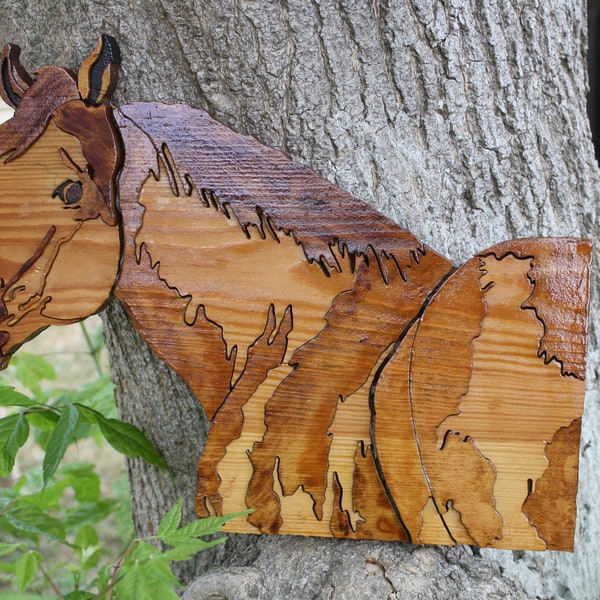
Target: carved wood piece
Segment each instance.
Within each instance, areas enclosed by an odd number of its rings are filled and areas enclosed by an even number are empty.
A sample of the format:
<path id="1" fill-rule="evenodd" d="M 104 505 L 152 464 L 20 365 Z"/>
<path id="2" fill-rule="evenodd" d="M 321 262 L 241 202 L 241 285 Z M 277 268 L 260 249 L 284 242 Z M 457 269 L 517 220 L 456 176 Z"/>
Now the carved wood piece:
<path id="1" fill-rule="evenodd" d="M 571 238 L 504 241 L 455 269 L 450 262 L 378 212 L 282 154 L 220 124 L 201 109 L 140 102 L 114 109 L 106 103 L 116 84 L 120 57 L 115 39 L 103 36 L 76 76 L 65 68 L 43 67 L 31 78 L 20 65 L 18 47 L 7 46 L 2 55 L 2 95 L 18 110 L 0 129 L 0 369 L 26 340 L 48 325 L 73 322 L 99 311 L 114 293 L 121 300 L 149 346 L 190 385 L 212 424 L 199 464 L 196 508 L 199 515 L 222 514 L 252 508 L 253 514 L 226 524 L 229 531 L 296 534 L 524 549 L 573 548 L 579 432 L 584 390 L 591 247 L 589 241 Z"/>

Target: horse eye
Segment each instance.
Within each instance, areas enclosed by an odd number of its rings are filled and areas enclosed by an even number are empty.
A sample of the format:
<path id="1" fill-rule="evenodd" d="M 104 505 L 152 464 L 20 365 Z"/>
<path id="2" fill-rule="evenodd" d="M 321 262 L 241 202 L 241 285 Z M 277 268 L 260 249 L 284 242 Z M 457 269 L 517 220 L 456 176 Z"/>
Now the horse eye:
<path id="1" fill-rule="evenodd" d="M 63 203 L 70 206 L 76 204 L 81 201 L 83 194 L 82 182 L 78 181 L 66 180 L 55 189 L 52 195 L 52 198 L 59 197 Z"/>

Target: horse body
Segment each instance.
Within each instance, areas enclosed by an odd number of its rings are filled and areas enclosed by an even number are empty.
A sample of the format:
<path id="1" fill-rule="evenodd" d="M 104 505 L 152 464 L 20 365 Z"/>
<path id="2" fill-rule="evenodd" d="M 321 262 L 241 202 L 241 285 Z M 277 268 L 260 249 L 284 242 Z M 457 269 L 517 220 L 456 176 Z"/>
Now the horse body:
<path id="1" fill-rule="evenodd" d="M 590 244 L 582 239 L 507 241 L 473 258 L 455 272 L 451 263 L 376 211 L 282 154 L 225 127 L 199 109 L 141 102 L 113 109 L 101 103 L 115 86 L 115 43 L 105 36 L 77 77 L 53 66 L 33 80 L 21 69 L 14 46 L 4 50 L 2 66 L 4 97 L 17 108 L 14 118 L 0 128 L 0 293 L 0 367 L 30 337 L 47 325 L 73 322 L 100 310 L 113 293 L 121 300 L 149 346 L 191 386 L 212 425 L 198 468 L 197 514 L 219 514 L 253 508 L 245 524 L 232 523 L 233 530 L 523 548 L 568 547 L 572 537 L 576 481 L 568 467 L 576 459 L 584 383 Z M 540 384 L 532 392 L 522 391 L 532 372 Z M 24 178 L 33 181 L 24 197 L 19 195 Z M 518 427 L 533 417 L 537 426 Z"/>
<path id="2" fill-rule="evenodd" d="M 239 471 L 232 486 L 257 497 L 255 504 L 269 506 L 263 512 L 257 507 L 251 521 L 263 530 L 278 531 L 285 519 L 280 516 L 282 498 L 272 491 L 280 486 L 284 496 L 293 496 L 300 485 L 310 497 L 314 533 L 327 534 L 331 526 L 323 517 L 325 496 L 332 493 L 333 473 L 329 465 L 332 425 L 339 406 L 364 386 L 368 390 L 374 376 L 373 368 L 418 313 L 426 297 L 451 268 L 451 264 L 367 206 L 352 199 L 353 213 L 339 212 L 348 196 L 304 167 L 248 138 L 229 131 L 202 111 L 185 107 L 139 104 L 119 108 L 117 119 L 127 149 L 149 144 L 143 155 L 160 158 L 140 171 L 138 161 L 125 162 L 121 178 L 121 205 L 125 234 L 125 258 L 115 294 L 124 301 L 137 324 L 158 351 L 167 342 L 156 328 L 164 328 L 162 319 L 148 325 L 146 310 L 137 303 L 142 289 L 140 262 L 155 272 L 154 285 L 176 291 L 181 300 L 179 320 L 187 323 L 194 350 L 203 345 L 202 329 L 193 329 L 198 320 L 216 323 L 223 330 L 221 357 L 235 356 L 221 365 L 231 377 L 228 388 L 219 387 L 220 397 L 210 398 L 201 369 L 185 373 L 204 406 L 221 406 L 215 411 L 207 410 L 213 422 L 199 468 L 198 511 L 204 513 L 223 510 L 224 483 L 216 471 L 230 444 L 244 434 L 247 446 L 228 453 Z M 287 199 L 296 189 L 304 193 L 304 216 L 296 228 L 275 203 L 279 195 Z M 360 438 L 346 441 L 353 448 L 346 465 L 337 467 L 338 477 L 351 477 L 358 443 L 370 445 L 367 419 Z M 254 345 L 267 328 L 270 336 L 287 338 L 278 356 L 265 357 L 272 344 Z M 259 153 L 271 177 L 251 172 Z M 361 241 L 362 230 L 355 230 L 356 221 L 371 229 L 370 247 Z M 257 407 L 254 421 L 240 412 L 248 402 Z M 378 246 L 373 219 L 381 223 L 382 248 Z M 241 423 L 221 416 L 233 407 Z M 312 221 L 327 223 L 329 230 L 318 231 Z M 261 214 L 248 207 L 260 197 Z M 175 220 L 183 224 L 176 232 L 167 225 Z M 178 136 L 176 123 L 185 123 L 185 132 Z M 164 359 L 178 371 L 178 364 L 168 355 Z M 246 385 L 250 387 L 243 398 L 234 399 Z M 384 231 L 394 231 L 396 248 Z M 328 499 L 326 511 L 333 511 L 333 498 Z M 234 185 L 224 176 L 240 177 Z M 206 149 L 219 148 L 217 158 Z M 134 149 L 125 156 L 139 156 Z"/>

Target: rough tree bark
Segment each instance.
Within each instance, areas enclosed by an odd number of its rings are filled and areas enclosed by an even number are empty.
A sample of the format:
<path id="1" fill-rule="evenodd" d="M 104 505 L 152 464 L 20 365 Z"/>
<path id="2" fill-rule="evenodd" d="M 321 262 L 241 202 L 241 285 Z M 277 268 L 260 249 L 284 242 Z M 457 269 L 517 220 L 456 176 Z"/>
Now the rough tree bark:
<path id="1" fill-rule="evenodd" d="M 369 202 L 458 263 L 502 239 L 538 235 L 597 235 L 598 174 L 585 113 L 585 0 L 463 2 L 459 0 L 267 0 L 129 0 L 67 0 L 59 4 L 48 0 L 1 0 L 2 39 L 22 45 L 24 63 L 30 68 L 49 63 L 77 67 L 101 31 L 117 36 L 123 52 L 122 80 L 114 102 L 149 100 L 186 103 L 204 108 L 229 126 L 284 151 L 357 196 Z M 203 554 L 179 571 L 185 582 L 200 577 L 187 591 L 187 598 L 470 598 L 595 598 L 600 591 L 600 577 L 596 564 L 600 526 L 597 510 L 598 484 L 592 465 L 600 456 L 600 444 L 594 435 L 599 419 L 597 331 L 594 326 L 598 297 L 595 277 L 586 417 L 583 435 L 579 522 L 575 553 L 519 553 L 364 542 L 276 537 L 232 536 L 225 546 Z M 180 495 L 184 497 L 191 518 L 196 463 L 207 426 L 189 390 L 152 355 L 129 324 L 120 306 L 113 302 L 105 316 L 107 335 L 122 416 L 142 428 L 163 452 L 175 475 L 174 485 L 168 476 L 140 463 L 129 465 L 137 529 L 149 532 Z"/>

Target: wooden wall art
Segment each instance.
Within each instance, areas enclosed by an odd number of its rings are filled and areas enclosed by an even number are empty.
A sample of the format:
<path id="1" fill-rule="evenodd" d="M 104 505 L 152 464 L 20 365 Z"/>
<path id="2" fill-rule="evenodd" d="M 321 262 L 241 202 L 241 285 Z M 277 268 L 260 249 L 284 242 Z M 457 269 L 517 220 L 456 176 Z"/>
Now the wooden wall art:
<path id="1" fill-rule="evenodd" d="M 573 549 L 579 442 L 584 392 L 591 243 L 571 238 L 510 240 L 481 252 L 459 268 L 378 212 L 277 151 L 225 127 L 203 111 L 183 105 L 136 103 L 116 108 L 107 103 L 116 84 L 120 57 L 115 39 L 103 36 L 76 76 L 67 69 L 46 65 L 30 76 L 19 63 L 19 47 L 6 45 L 1 58 L 2 96 L 17 111 L 0 129 L 0 362 L 3 367 L 22 344 L 47 326 L 73 323 L 101 310 L 112 295 L 118 296 L 148 345 L 191 386 L 212 425 L 198 468 L 196 507 L 199 516 L 253 509 L 247 518 L 230 521 L 229 531 L 292 534 L 520 549 Z"/>

